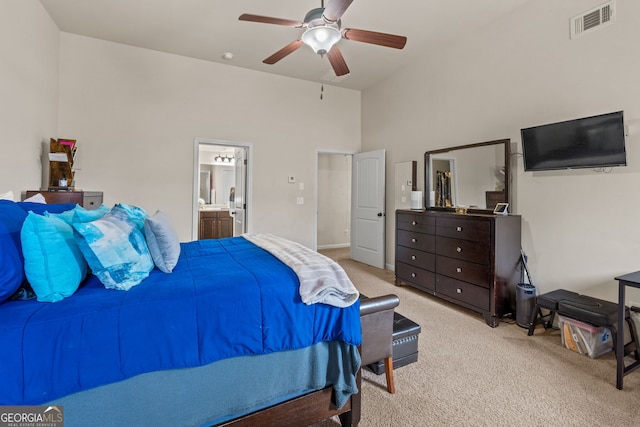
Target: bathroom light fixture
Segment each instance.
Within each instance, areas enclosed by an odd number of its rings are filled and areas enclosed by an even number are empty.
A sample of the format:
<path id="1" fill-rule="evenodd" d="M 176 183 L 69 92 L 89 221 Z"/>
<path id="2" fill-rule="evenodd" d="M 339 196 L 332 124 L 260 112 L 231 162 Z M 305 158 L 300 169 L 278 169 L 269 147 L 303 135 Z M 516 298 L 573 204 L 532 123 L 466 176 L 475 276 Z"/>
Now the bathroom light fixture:
<path id="1" fill-rule="evenodd" d="M 221 164 L 219 163 L 226 164 L 231 164 L 233 161 L 234 157 L 232 156 L 225 155 L 223 156 L 220 154 L 218 154 L 218 155 L 214 157 L 214 162 L 217 164 Z"/>

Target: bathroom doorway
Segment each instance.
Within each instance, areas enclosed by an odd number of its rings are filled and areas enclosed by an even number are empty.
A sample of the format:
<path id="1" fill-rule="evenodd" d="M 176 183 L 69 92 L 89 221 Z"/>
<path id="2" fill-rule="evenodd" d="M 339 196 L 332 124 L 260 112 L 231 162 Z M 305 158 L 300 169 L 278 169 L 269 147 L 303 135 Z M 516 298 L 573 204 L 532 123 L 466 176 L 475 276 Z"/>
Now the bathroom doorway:
<path id="1" fill-rule="evenodd" d="M 194 142 L 194 174 L 192 240 L 237 236 L 249 231 L 250 223 L 250 215 L 251 167 L 250 163 L 252 146 L 248 143 L 237 143 L 222 141 L 196 138 Z"/>

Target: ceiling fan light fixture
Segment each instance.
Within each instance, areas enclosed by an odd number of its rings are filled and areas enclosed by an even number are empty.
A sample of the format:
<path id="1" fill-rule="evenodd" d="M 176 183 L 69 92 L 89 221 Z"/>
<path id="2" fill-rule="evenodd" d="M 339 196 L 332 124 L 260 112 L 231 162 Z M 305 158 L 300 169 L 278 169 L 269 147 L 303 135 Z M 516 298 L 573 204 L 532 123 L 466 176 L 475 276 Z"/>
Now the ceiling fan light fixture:
<path id="1" fill-rule="evenodd" d="M 313 49 L 317 53 L 321 55 L 325 54 L 330 51 L 333 46 L 341 39 L 341 34 L 339 28 L 336 24 L 322 24 L 317 26 L 309 27 L 302 36 L 302 41 Z"/>

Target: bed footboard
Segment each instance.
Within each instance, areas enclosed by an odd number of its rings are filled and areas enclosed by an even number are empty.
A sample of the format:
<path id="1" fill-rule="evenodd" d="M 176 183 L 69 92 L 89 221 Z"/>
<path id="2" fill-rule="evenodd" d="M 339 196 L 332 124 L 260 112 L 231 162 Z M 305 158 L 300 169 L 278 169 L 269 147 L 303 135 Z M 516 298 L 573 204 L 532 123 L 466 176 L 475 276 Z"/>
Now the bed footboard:
<path id="1" fill-rule="evenodd" d="M 332 397 L 332 387 L 327 388 L 313 392 L 268 408 L 230 421 L 220 425 L 226 427 L 267 426 L 308 426 L 338 415 L 343 427 L 357 427 L 361 418 L 361 393 L 352 395 L 348 402 L 340 409 L 336 409 Z M 399 298 L 395 295 L 391 294 L 383 296 L 364 299 L 361 301 L 360 310 L 361 322 L 363 326 L 363 333 L 374 335 L 377 328 L 389 329 L 386 324 L 390 318 L 393 323 L 393 313 L 399 302 Z M 359 371 L 357 377 L 358 390 L 361 390 L 361 372 Z"/>

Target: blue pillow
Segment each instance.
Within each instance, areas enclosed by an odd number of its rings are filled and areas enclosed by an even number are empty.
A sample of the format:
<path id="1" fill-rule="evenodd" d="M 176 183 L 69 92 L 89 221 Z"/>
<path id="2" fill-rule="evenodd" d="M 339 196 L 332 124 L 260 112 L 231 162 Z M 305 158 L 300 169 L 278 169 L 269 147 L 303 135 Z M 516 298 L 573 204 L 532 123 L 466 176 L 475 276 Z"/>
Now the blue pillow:
<path id="1" fill-rule="evenodd" d="M 23 280 L 24 276 L 23 267 L 23 263 L 21 259 L 21 255 L 18 251 L 10 233 L 4 223 L 0 222 L 0 303 L 10 298 L 19 287 Z"/>
<path id="2" fill-rule="evenodd" d="M 91 270 L 108 289 L 128 290 L 138 284 L 148 276 L 154 265 L 144 238 L 143 234 L 123 210 L 115 207 L 99 220 L 83 223 L 73 223 L 75 239 Z"/>
<path id="3" fill-rule="evenodd" d="M 42 215 L 46 212 L 53 213 L 59 213 L 71 210 L 75 208 L 76 204 L 48 204 L 32 202 L 17 202 L 16 204 L 21 207 L 24 211 L 29 212 L 33 212 Z"/>
<path id="4" fill-rule="evenodd" d="M 144 223 L 144 233 L 148 247 L 155 265 L 162 271 L 166 273 L 171 273 L 176 265 L 180 254 L 180 244 L 179 239 L 167 215 L 158 210 L 153 216 L 147 218 Z"/>
<path id="5" fill-rule="evenodd" d="M 28 214 L 19 205 L 19 204 L 9 200 L 0 200 L 0 302 L 7 300 L 19 287 L 25 279 L 20 233 L 24 220 Z"/>
<path id="6" fill-rule="evenodd" d="M 22 250 L 24 257 L 24 267 L 27 278 L 36 295 L 38 301 L 47 302 L 56 302 L 72 295 L 77 289 L 87 273 L 87 264 L 74 239 L 72 227 L 61 219 L 53 215 L 46 214 L 43 216 L 30 212 L 24 222 L 21 233 Z"/>

